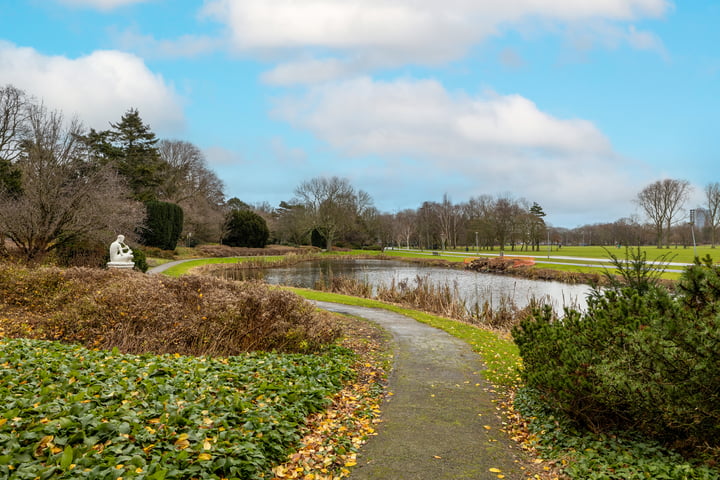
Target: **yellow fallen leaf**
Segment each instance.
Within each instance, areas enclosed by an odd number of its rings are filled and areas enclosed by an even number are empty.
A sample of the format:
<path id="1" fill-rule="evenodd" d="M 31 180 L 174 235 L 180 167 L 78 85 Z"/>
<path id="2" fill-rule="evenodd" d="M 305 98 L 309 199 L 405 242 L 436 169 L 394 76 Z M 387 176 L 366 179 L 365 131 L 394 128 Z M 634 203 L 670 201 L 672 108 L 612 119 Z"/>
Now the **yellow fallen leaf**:
<path id="1" fill-rule="evenodd" d="M 212 455 L 208 453 L 202 453 L 198 455 L 198 460 L 203 461 L 211 460 L 212 459 Z"/>
<path id="2" fill-rule="evenodd" d="M 500 469 L 493 467 L 488 469 L 490 470 L 489 471 L 493 473 L 500 473 L 501 471 Z"/>
<path id="3" fill-rule="evenodd" d="M 487 430 L 491 430 L 492 427 L 487 425 L 486 425 L 483 427 Z"/>

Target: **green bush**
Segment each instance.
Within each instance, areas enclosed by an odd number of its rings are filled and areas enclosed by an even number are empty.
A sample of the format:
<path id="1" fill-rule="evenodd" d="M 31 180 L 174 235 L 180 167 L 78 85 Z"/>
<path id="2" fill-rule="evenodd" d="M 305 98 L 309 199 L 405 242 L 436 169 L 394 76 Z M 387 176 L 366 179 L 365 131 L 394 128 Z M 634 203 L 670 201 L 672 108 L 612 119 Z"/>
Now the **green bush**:
<path id="1" fill-rule="evenodd" d="M 146 202 L 147 215 L 146 226 L 142 232 L 142 243 L 147 246 L 156 247 L 165 250 L 175 250 L 178 240 L 182 232 L 184 215 L 182 208 L 178 205 L 172 203 L 155 201 Z"/>
<path id="2" fill-rule="evenodd" d="M 232 210 L 227 218 L 225 228 L 226 232 L 223 238 L 223 243 L 229 246 L 236 247 L 261 248 L 266 246 L 269 239 L 270 233 L 265 220 L 259 215 L 249 210 Z"/>
<path id="3" fill-rule="evenodd" d="M 149 265 L 148 266 L 146 255 L 143 250 L 136 248 L 133 252 L 133 261 L 135 265 L 135 268 L 144 273 L 148 271 Z"/>
<path id="4" fill-rule="evenodd" d="M 560 319 L 548 308 L 537 312 L 512 331 L 524 363 L 523 377 L 528 387 L 537 391 L 542 401 L 555 406 L 576 422 L 597 432 L 615 429 L 636 430 L 659 440 L 677 445 L 720 445 L 720 321 L 716 311 L 720 281 L 717 267 L 697 263 L 683 274 L 679 294 L 674 296 L 654 281 L 625 282 L 591 294 L 586 313 L 566 308 L 565 317 Z M 638 269 L 628 268 L 623 274 Z"/>

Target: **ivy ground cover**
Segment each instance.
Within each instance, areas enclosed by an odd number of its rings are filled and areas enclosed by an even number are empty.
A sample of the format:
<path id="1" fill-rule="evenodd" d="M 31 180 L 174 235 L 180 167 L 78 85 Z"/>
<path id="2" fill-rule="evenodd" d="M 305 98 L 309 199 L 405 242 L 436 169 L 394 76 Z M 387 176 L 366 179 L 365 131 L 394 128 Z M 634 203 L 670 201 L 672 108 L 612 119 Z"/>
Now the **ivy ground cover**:
<path id="1" fill-rule="evenodd" d="M 249 479 L 272 478 L 271 466 L 281 463 L 300 436 L 300 427 L 307 416 L 325 408 L 332 397 L 352 376 L 352 353 L 335 347 L 323 355 L 297 355 L 257 353 L 225 358 L 188 357 L 177 355 L 127 355 L 112 351 L 89 350 L 80 346 L 25 339 L 2 339 L 0 343 L 0 402 L 3 406 L 0 416 L 0 476 L 4 478 L 30 479 L 41 478 L 143 479 L 156 480 L 182 478 L 213 479 Z"/>

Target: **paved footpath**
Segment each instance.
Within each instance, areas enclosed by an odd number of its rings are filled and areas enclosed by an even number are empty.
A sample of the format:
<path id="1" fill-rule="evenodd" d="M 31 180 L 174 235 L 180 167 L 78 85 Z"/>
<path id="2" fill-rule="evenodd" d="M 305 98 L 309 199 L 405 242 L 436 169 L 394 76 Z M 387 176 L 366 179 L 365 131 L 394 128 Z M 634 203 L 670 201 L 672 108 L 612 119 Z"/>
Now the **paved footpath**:
<path id="1" fill-rule="evenodd" d="M 371 437 L 367 444 L 361 448 L 358 461 L 349 478 L 353 480 L 392 480 L 497 479 L 499 474 L 508 480 L 528 478 L 519 467 L 525 456 L 501 430 L 501 421 L 489 386 L 480 373 L 485 368 L 479 356 L 464 342 L 440 330 L 393 312 L 324 302 L 315 302 L 319 307 L 327 310 L 361 317 L 376 322 L 392 334 L 395 345 L 393 369 L 389 379 L 388 394 L 382 408 L 382 422 L 378 428 L 378 435 Z"/>

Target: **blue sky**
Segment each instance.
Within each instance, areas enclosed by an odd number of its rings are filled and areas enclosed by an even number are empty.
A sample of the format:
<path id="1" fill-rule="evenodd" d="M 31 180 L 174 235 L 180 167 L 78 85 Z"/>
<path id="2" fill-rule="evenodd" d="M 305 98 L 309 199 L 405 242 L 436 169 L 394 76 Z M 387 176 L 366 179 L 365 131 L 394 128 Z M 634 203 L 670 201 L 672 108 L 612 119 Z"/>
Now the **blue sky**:
<path id="1" fill-rule="evenodd" d="M 4 0 L 0 5 L 0 84 L 13 84 L 69 116 L 76 115 L 89 127 L 104 129 L 134 107 L 160 138 L 188 140 L 203 150 L 210 166 L 225 182 L 227 194 L 249 203 L 290 201 L 297 184 L 316 176 L 341 176 L 371 195 L 378 210 L 389 213 L 420 206 L 423 201 L 440 201 L 446 192 L 455 203 L 480 195 L 509 195 L 542 205 L 552 225 L 570 227 L 640 214 L 633 200 L 643 187 L 662 178 L 686 179 L 695 187 L 689 208 L 703 205 L 703 186 L 720 180 L 720 2 L 705 0 L 674 2 L 662 0 L 391 0 Z"/>

